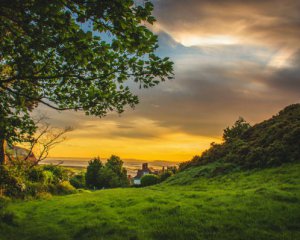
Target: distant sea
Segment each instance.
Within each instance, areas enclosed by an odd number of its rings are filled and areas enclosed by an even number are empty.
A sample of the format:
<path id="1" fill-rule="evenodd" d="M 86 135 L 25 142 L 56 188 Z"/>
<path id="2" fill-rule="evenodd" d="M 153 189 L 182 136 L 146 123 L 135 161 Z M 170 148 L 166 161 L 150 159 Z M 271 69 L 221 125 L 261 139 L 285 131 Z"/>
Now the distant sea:
<path id="1" fill-rule="evenodd" d="M 124 167 L 127 169 L 128 175 L 135 176 L 138 169 L 141 169 L 143 163 L 148 163 L 148 166 L 156 170 L 161 170 L 163 166 L 167 167 L 168 166 L 178 166 L 178 162 L 167 161 L 161 160 L 154 160 L 148 161 L 144 160 L 132 159 L 122 159 L 124 162 Z M 79 168 L 85 168 L 88 166 L 88 162 L 92 159 L 88 158 L 70 158 L 62 157 L 58 158 L 54 157 L 56 158 L 48 158 L 39 163 L 42 164 L 52 164 L 56 165 L 58 164 L 62 166 L 68 167 Z M 106 159 L 100 159 L 105 163 Z"/>

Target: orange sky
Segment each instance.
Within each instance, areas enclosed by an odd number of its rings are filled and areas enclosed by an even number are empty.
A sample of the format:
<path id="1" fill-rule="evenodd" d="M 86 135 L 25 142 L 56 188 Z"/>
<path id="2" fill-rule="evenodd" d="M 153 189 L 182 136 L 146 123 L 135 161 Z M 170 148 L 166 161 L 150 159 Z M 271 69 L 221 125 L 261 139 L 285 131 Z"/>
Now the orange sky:
<path id="1" fill-rule="evenodd" d="M 155 139 L 131 139 L 125 138 L 111 139 L 91 139 L 71 138 L 64 143 L 57 146 L 53 151 L 51 155 L 53 157 L 69 156 L 84 157 L 100 156 L 102 158 L 107 158 L 113 154 L 120 156 L 125 159 L 137 159 L 150 161 L 153 160 L 157 160 L 184 161 L 190 159 L 195 155 L 200 153 L 204 149 L 208 148 L 209 144 L 214 141 L 215 142 L 220 140 L 216 138 L 191 136 L 181 133 L 177 133 L 173 134 L 168 134 L 163 136 L 159 136 Z M 71 133 L 68 137 L 72 137 Z"/>

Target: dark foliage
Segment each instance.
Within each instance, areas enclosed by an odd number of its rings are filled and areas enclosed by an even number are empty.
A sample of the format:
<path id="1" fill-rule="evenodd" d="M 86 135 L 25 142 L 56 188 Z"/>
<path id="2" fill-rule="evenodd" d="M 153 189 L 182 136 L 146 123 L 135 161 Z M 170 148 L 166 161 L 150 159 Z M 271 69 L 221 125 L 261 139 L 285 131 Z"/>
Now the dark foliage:
<path id="1" fill-rule="evenodd" d="M 117 156 L 112 155 L 107 161 L 105 165 L 102 164 L 100 158 L 96 158 L 90 161 L 87 168 L 86 179 L 86 185 L 88 188 L 95 189 L 109 188 L 122 187 L 128 186 L 129 183 L 127 177 L 127 172 L 123 165 L 123 161 Z"/>
<path id="2" fill-rule="evenodd" d="M 84 188 L 86 187 L 86 183 L 85 174 L 86 173 L 82 172 L 78 174 L 77 174 L 70 179 L 70 184 L 74 187 L 78 189 L 79 188 Z"/>
<path id="3" fill-rule="evenodd" d="M 24 199 L 37 198 L 41 197 L 43 195 L 47 196 L 51 196 L 51 194 L 56 194 L 60 195 L 74 193 L 75 190 L 73 186 L 68 182 L 69 177 L 70 179 L 71 171 L 62 167 L 53 165 L 37 166 L 30 169 L 11 166 L 0 165 L 0 190 L 2 195 L 12 198 Z"/>
<path id="4" fill-rule="evenodd" d="M 0 8 L 0 134 L 0 146 L 2 140 L 15 141 L 22 141 L 25 136 L 33 134 L 36 126 L 31 117 L 30 112 L 40 104 L 58 110 L 67 110 L 84 111 L 87 115 L 104 116 L 110 111 L 123 112 L 126 106 L 134 107 L 138 102 L 138 97 L 128 85 L 128 81 L 136 82 L 140 88 L 150 88 L 173 76 L 173 65 L 169 58 L 162 58 L 156 55 L 156 50 L 158 46 L 158 38 L 146 26 L 153 24 L 156 19 L 152 16 L 153 4 L 149 1 L 144 1 L 140 4 L 132 0 L 121 1 L 117 0 L 70 1 L 64 0 L 39 1 L 35 0 L 21 0 L 9 1 L 1 1 Z M 4 162 L 3 151 L 0 147 L 0 164 Z"/>
<path id="5" fill-rule="evenodd" d="M 3 194 L 10 197 L 23 197 L 25 189 L 25 184 L 23 183 L 22 178 L 15 175 L 8 167 L 4 166 L 0 166 L 0 188 Z"/>
<path id="6" fill-rule="evenodd" d="M 157 175 L 151 174 L 148 174 L 144 175 L 141 179 L 141 186 L 150 186 L 158 183 L 159 181 L 159 177 Z"/>
<path id="7" fill-rule="evenodd" d="M 257 124 L 252 127 L 241 118 L 230 128 L 226 128 L 224 131 L 224 142 L 221 144 L 212 143 L 210 148 L 204 152 L 201 156 L 195 156 L 191 161 L 180 164 L 180 171 L 191 166 L 200 165 L 218 161 L 218 162 L 231 163 L 246 169 L 257 168 L 261 168 L 271 166 L 277 166 L 289 162 L 295 162 L 300 160 L 300 104 L 293 104 L 284 109 L 270 119 Z"/>
<path id="8" fill-rule="evenodd" d="M 162 173 L 159 175 L 159 178 L 160 182 L 164 181 L 170 177 L 174 174 L 172 171 L 166 171 Z"/>
<path id="9" fill-rule="evenodd" d="M 97 186 L 98 184 L 98 176 L 100 175 L 100 171 L 103 167 L 103 165 L 99 157 L 98 157 L 90 161 L 89 162 L 89 166 L 88 164 L 86 175 L 86 183 L 87 187 L 92 188 Z"/>

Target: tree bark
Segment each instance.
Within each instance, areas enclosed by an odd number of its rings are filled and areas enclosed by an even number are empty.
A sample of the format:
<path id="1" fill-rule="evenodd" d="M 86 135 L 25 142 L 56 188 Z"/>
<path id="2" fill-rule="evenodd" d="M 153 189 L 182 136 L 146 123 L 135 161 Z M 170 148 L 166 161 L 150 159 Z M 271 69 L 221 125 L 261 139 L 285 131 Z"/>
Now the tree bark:
<path id="1" fill-rule="evenodd" d="M 0 132 L 0 165 L 2 165 L 6 164 L 6 156 L 5 152 L 6 142 L 4 137 Z"/>

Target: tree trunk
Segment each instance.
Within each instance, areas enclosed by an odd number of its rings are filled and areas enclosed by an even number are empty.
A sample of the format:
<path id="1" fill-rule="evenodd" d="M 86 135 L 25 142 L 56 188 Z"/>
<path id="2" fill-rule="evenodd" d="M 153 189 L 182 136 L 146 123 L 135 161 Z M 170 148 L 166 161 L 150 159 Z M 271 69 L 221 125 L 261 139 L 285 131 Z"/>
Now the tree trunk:
<path id="1" fill-rule="evenodd" d="M 1 136 L 2 135 L 0 132 L 0 161 L 0 165 L 2 165 L 6 164 L 6 159 L 5 148 L 6 142 L 4 138 L 4 137 Z"/>

